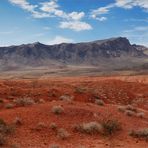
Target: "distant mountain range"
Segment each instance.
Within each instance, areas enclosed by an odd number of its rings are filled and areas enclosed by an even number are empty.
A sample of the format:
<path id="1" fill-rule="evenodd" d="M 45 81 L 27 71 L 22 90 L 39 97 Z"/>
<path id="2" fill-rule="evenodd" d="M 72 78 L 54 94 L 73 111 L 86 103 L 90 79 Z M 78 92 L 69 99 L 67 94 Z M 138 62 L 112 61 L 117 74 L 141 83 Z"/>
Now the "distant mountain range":
<path id="1" fill-rule="evenodd" d="M 113 38 L 104 40 L 100 40 L 91 42 L 78 43 L 72 44 L 74 43 L 65 43 L 54 45 L 45 45 L 38 42 L 31 44 L 25 44 L 18 46 L 0 47 L 0 71 L 6 71 L 22 69 L 28 69 L 44 67 L 51 69 L 56 67 L 61 68 L 73 66 L 77 67 L 96 67 L 100 70 L 113 70 L 136 69 L 148 69 L 148 48 L 143 46 L 137 45 L 131 45 L 128 39 L 123 37 L 119 37 L 117 38 Z"/>

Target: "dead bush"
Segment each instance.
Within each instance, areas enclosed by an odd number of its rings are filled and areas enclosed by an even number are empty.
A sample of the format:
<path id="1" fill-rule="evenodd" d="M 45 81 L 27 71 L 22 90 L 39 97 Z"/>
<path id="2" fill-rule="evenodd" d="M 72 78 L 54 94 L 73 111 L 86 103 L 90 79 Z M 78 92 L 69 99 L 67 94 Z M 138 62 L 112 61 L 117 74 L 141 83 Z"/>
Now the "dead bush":
<path id="1" fill-rule="evenodd" d="M 104 132 L 103 131 L 104 135 L 110 135 L 108 136 L 112 135 L 118 131 L 121 130 L 121 125 L 117 120 L 107 119 L 108 120 L 103 120 L 102 123 L 103 128 Z"/>
<path id="2" fill-rule="evenodd" d="M 72 101 L 74 97 L 69 95 L 62 95 L 62 97 L 61 95 L 59 99 L 65 101 Z"/>
<path id="3" fill-rule="evenodd" d="M 60 148 L 59 145 L 54 144 L 49 147 L 51 148 Z"/>
<path id="4" fill-rule="evenodd" d="M 145 115 L 144 112 L 140 112 L 135 115 L 139 118 L 144 118 Z"/>
<path id="5" fill-rule="evenodd" d="M 81 132 L 82 133 L 91 134 L 102 133 L 103 130 L 102 125 L 96 122 L 91 122 L 87 123 L 84 123 L 76 125 L 74 127 L 75 130 Z"/>
<path id="6" fill-rule="evenodd" d="M 51 122 L 50 127 L 52 130 L 56 130 L 57 128 L 57 127 L 56 123 L 52 123 Z"/>
<path id="7" fill-rule="evenodd" d="M 5 105 L 6 110 L 7 109 L 11 109 L 15 107 L 15 105 L 11 103 L 9 103 Z"/>
<path id="8" fill-rule="evenodd" d="M 148 140 L 148 128 L 144 128 L 146 129 L 133 130 L 129 132 L 129 135 L 136 138 L 143 138 L 147 140 Z"/>
<path id="9" fill-rule="evenodd" d="M 17 116 L 13 122 L 15 125 L 19 126 L 23 124 L 22 119 L 18 117 Z"/>
<path id="10" fill-rule="evenodd" d="M 61 128 L 59 129 L 58 129 L 57 133 L 57 137 L 63 140 L 67 139 L 70 135 L 68 132 L 69 131 L 64 130 L 66 129 Z"/>
<path id="11" fill-rule="evenodd" d="M 96 100 L 95 99 L 95 104 L 102 106 L 104 106 L 104 104 L 105 104 L 103 100 L 98 100 L 100 99 Z"/>
<path id="12" fill-rule="evenodd" d="M 125 115 L 130 116 L 135 116 L 135 112 L 134 112 L 130 110 L 126 110 L 125 113 Z"/>
<path id="13" fill-rule="evenodd" d="M 33 99 L 29 98 L 19 98 L 15 100 L 14 99 L 14 103 L 18 106 L 26 106 L 35 104 L 35 101 Z"/>
<path id="14" fill-rule="evenodd" d="M 6 143 L 6 139 L 4 135 L 0 134 L 0 147 L 5 145 Z"/>
<path id="15" fill-rule="evenodd" d="M 57 115 L 62 114 L 64 111 L 63 107 L 59 106 L 53 106 L 52 108 L 52 112 Z"/>

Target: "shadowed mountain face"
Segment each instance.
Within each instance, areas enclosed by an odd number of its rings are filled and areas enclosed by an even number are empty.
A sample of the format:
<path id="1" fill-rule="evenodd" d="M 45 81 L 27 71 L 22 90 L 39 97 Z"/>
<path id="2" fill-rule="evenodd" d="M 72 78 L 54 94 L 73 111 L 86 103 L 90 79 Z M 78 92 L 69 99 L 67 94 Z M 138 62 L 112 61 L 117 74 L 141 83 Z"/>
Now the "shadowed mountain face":
<path id="1" fill-rule="evenodd" d="M 31 68 L 44 67 L 53 68 L 57 67 L 78 66 L 90 66 L 97 67 L 101 70 L 108 69 L 112 70 L 137 67 L 146 66 L 148 65 L 148 56 L 146 53 L 148 50 L 146 47 L 137 45 L 131 45 L 127 38 L 118 37 L 120 38 L 113 38 L 105 40 L 101 40 L 92 42 L 72 44 L 65 43 L 54 45 L 45 45 L 38 42 L 36 43 L 17 46 L 4 47 L 0 47 L 0 71 L 9 70 Z"/>

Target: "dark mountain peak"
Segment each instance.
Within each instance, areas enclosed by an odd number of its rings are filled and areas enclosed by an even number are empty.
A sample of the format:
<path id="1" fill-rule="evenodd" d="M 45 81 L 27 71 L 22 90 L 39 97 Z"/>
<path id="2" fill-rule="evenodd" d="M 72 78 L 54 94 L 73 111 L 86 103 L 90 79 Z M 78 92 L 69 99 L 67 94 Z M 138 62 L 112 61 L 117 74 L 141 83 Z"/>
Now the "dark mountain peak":
<path id="1" fill-rule="evenodd" d="M 116 38 L 112 38 L 103 40 L 97 40 L 90 43 L 95 43 L 99 45 L 101 44 L 105 44 L 103 43 L 108 44 L 112 43 L 115 44 L 120 43 L 129 45 L 130 44 L 129 40 L 125 37 L 114 37 Z"/>

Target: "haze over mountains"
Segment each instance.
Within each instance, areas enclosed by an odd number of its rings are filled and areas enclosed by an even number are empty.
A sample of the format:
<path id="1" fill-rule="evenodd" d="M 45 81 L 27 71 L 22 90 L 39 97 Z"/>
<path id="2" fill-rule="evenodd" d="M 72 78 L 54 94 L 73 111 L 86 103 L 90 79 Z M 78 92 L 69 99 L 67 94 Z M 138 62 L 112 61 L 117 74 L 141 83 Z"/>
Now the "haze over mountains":
<path id="1" fill-rule="evenodd" d="M 49 69 L 72 67 L 94 67 L 101 71 L 109 70 L 114 71 L 112 70 L 141 69 L 147 70 L 148 66 L 148 48 L 138 45 L 131 45 L 128 39 L 123 37 L 119 37 L 117 38 L 113 38 L 104 40 L 100 40 L 91 42 L 79 43 L 71 44 L 73 43 L 65 43 L 54 45 L 45 45 L 38 42 L 31 44 L 25 44 L 18 46 L 0 47 L 0 70 L 3 71 L 31 69 L 45 67 Z"/>

